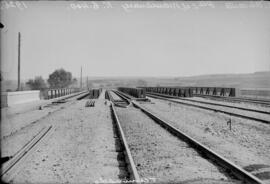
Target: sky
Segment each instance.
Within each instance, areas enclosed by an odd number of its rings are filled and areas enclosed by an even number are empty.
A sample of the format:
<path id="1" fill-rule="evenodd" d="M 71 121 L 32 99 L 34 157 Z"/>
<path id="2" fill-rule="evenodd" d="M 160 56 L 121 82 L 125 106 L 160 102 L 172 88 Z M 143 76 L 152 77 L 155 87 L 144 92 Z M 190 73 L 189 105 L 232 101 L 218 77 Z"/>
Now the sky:
<path id="1" fill-rule="evenodd" d="M 80 77 L 80 68 L 83 67 L 83 76 L 113 77 L 122 76 L 135 76 L 164 77 L 189 76 L 206 74 L 247 73 L 270 70 L 270 2 L 240 2 L 232 4 L 225 2 L 209 2 L 209 4 L 203 4 L 199 2 L 168 2 L 164 5 L 159 2 L 105 2 L 76 2 L 60 1 L 56 2 L 44 1 L 27 1 L 13 6 L 1 1 L 1 22 L 5 27 L 1 31 L 1 70 L 4 79 L 17 79 L 18 37 L 18 32 L 21 32 L 21 79 L 27 79 L 41 76 L 46 79 L 56 69 L 63 68 L 71 73 L 76 77 Z"/>

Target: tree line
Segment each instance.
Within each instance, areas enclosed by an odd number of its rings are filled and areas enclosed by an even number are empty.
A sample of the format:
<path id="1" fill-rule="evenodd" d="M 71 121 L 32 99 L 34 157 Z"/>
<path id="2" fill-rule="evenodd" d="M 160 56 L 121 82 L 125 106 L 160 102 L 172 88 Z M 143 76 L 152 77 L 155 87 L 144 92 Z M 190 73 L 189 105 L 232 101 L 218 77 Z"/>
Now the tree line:
<path id="1" fill-rule="evenodd" d="M 50 74 L 48 79 L 47 82 L 40 76 L 38 76 L 33 79 L 29 79 L 26 83 L 27 86 L 32 90 L 43 90 L 49 88 L 66 88 L 76 84 L 77 83 L 77 79 L 72 77 L 72 76 L 71 72 L 65 71 L 63 68 L 55 70 L 53 73 Z"/>

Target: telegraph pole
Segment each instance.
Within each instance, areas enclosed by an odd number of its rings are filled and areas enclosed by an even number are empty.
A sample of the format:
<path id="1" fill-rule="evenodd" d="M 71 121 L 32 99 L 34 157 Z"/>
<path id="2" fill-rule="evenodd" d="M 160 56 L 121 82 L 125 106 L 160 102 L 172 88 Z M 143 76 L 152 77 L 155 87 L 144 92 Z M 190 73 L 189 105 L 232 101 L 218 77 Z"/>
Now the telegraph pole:
<path id="1" fill-rule="evenodd" d="M 2 73 L 3 75 L 2 70 L 0 70 L 0 81 L 4 80 L 3 79 Z M 4 26 L 0 21 L 0 29 L 3 29 L 4 27 Z"/>
<path id="2" fill-rule="evenodd" d="M 21 41 L 21 35 L 19 31 L 18 36 L 18 87 L 17 85 L 18 88 L 17 89 L 18 91 L 21 90 L 20 74 L 20 55 Z"/>
<path id="3" fill-rule="evenodd" d="M 81 70 L 80 81 L 80 87 L 82 90 L 82 68 L 81 66 Z"/>
<path id="4" fill-rule="evenodd" d="M 88 75 L 87 77 L 87 91 L 88 89 Z"/>

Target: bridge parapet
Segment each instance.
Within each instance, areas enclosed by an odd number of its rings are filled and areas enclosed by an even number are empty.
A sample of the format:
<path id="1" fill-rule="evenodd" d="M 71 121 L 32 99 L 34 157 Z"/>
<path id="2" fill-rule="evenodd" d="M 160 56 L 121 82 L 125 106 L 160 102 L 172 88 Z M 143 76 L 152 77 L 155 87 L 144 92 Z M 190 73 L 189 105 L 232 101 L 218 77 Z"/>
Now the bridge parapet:
<path id="1" fill-rule="evenodd" d="M 13 106 L 19 104 L 31 102 L 40 100 L 40 91 L 38 90 L 32 90 L 28 91 L 21 91 L 9 92 L 5 92 L 1 94 L 1 108 L 4 107 L 8 107 Z"/>

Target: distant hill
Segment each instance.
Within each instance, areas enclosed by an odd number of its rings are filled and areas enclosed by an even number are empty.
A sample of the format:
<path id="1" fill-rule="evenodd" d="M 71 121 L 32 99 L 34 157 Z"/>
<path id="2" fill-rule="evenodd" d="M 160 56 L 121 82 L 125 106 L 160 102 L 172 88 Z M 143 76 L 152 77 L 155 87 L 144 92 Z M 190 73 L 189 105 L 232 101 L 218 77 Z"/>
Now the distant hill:
<path id="1" fill-rule="evenodd" d="M 188 77 L 184 77 L 174 78 L 175 82 L 182 85 L 199 86 L 214 86 L 227 87 L 248 88 L 270 88 L 270 72 L 255 72 L 257 73 L 247 74 L 226 74 L 206 75 Z"/>
<path id="2" fill-rule="evenodd" d="M 246 74 L 218 74 L 204 75 L 185 77 L 88 77 L 90 83 L 89 87 L 95 87 L 93 88 L 99 87 L 112 88 L 120 86 L 127 86 L 131 87 L 140 86 L 198 86 L 221 87 L 231 87 L 242 88 L 263 89 L 267 88 L 270 89 L 270 72 L 266 71 L 257 72 Z M 1 91 L 5 91 L 9 89 L 13 91 L 16 90 L 17 82 L 13 80 L 6 80 L 1 82 Z M 83 85 L 86 86 L 86 76 L 83 79 Z M 77 77 L 78 82 L 81 80 Z"/>
<path id="3" fill-rule="evenodd" d="M 142 86 L 148 85 L 146 86 L 202 86 L 225 87 L 248 88 L 256 89 L 261 88 L 270 88 L 270 72 L 266 72 L 262 71 L 263 72 L 259 72 L 244 74 L 218 74 L 204 75 L 185 77 L 110 77 L 98 78 L 89 77 L 89 81 L 94 83 L 96 87 L 100 84 L 103 86 L 113 87 L 114 86 L 129 86 L 131 87 L 143 85 Z"/>

